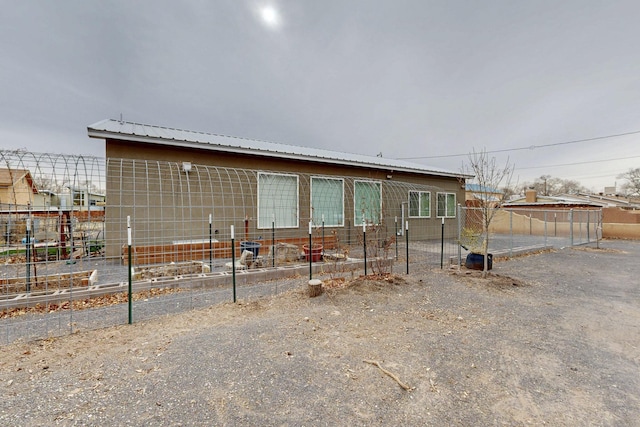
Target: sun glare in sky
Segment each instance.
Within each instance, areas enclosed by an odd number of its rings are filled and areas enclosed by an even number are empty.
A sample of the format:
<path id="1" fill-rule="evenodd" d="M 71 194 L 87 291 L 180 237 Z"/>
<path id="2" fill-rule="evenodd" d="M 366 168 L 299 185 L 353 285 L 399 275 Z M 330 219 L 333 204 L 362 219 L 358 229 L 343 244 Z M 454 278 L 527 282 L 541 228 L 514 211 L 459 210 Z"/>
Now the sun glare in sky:
<path id="1" fill-rule="evenodd" d="M 275 29 L 279 27 L 281 21 L 280 16 L 277 10 L 273 5 L 267 5 L 260 8 L 259 13 L 261 19 L 265 26 L 269 28 Z"/>

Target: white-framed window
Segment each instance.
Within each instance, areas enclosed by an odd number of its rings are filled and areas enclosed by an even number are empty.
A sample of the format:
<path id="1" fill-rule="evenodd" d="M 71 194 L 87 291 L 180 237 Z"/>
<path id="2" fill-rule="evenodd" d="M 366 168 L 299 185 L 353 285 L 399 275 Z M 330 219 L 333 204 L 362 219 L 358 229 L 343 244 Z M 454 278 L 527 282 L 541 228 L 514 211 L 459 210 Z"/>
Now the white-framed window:
<path id="1" fill-rule="evenodd" d="M 299 202 L 298 179 L 298 175 L 258 172 L 258 188 L 257 192 L 258 200 L 257 208 L 258 220 L 258 228 L 261 229 L 271 228 L 273 219 L 275 219 L 275 227 L 280 228 L 297 228 L 299 225 Z"/>
<path id="2" fill-rule="evenodd" d="M 376 181 L 366 181 L 354 180 L 354 225 L 362 224 L 363 218 L 369 224 L 379 224 L 381 216 L 382 206 L 382 187 L 380 182 Z"/>
<path id="3" fill-rule="evenodd" d="M 339 178 L 317 177 L 311 177 L 311 206 L 312 216 L 314 224 L 321 225 L 324 217 L 324 225 L 328 227 L 340 227 L 344 226 L 344 180 Z"/>
<path id="4" fill-rule="evenodd" d="M 431 208 L 430 204 L 431 198 L 431 192 L 415 191 L 409 191 L 409 217 L 424 218 L 430 218 L 431 214 Z"/>
<path id="5" fill-rule="evenodd" d="M 437 195 L 437 217 L 439 218 L 443 217 L 448 218 L 454 218 L 456 215 L 456 193 L 450 193 L 438 192 Z"/>

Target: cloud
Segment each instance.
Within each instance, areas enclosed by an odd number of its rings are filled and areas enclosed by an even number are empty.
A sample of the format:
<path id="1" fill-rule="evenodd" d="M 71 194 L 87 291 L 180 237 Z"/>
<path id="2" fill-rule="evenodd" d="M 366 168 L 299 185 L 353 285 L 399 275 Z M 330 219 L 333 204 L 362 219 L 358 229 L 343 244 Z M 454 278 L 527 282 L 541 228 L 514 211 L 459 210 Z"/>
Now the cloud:
<path id="1" fill-rule="evenodd" d="M 466 2 L 380 1 L 174 2 L 168 1 L 58 2 L 37 0 L 15 3 L 0 16 L 0 36 L 5 42 L 0 80 L 3 97 L 0 114 L 0 135 L 4 147 L 100 154 L 104 149 L 86 136 L 86 126 L 104 118 L 123 116 L 127 120 L 355 153 L 401 157 L 457 154 L 480 148 L 496 149 L 578 139 L 637 130 L 640 61 L 628 41 L 640 38 L 640 30 L 635 21 L 640 8 L 636 2 L 603 4 L 575 1 L 540 3 L 489 1 L 472 7 Z M 638 138 L 625 138 L 561 148 L 512 153 L 511 160 L 524 167 L 632 156 Z M 586 184 L 609 185 L 629 163 L 620 161 L 599 169 L 612 171 L 605 176 L 589 165 L 578 168 L 522 169 L 528 179 L 542 174 L 582 176 Z M 459 170 L 462 157 L 415 160 L 438 167 Z"/>

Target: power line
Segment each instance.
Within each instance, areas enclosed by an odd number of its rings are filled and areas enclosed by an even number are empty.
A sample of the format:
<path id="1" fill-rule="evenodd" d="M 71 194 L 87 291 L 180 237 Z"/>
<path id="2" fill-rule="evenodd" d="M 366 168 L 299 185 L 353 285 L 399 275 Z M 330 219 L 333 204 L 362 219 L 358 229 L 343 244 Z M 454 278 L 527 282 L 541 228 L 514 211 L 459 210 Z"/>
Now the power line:
<path id="1" fill-rule="evenodd" d="M 538 145 L 533 145 L 525 147 L 505 149 L 486 151 L 486 153 L 497 153 L 527 150 L 533 150 L 537 148 L 544 148 L 578 143 L 587 142 L 612 138 L 632 135 L 640 133 L 640 130 L 629 132 L 589 138 L 555 143 Z M 425 156 L 403 157 L 397 158 L 397 160 L 404 160 L 427 159 L 440 158 L 461 157 L 465 157 L 469 155 L 469 153 L 462 154 L 456 154 L 432 156 Z"/>
<path id="2" fill-rule="evenodd" d="M 612 161 L 627 160 L 631 159 L 640 158 L 640 156 L 630 156 L 628 157 L 615 158 L 609 159 L 605 159 L 589 161 L 577 162 L 561 164 L 550 165 L 536 166 L 527 167 L 515 168 L 515 170 L 536 169 L 556 167 L 569 166 L 587 164 L 596 163 L 600 163 Z"/>
<path id="3" fill-rule="evenodd" d="M 607 174 L 591 175 L 568 175 L 568 177 L 576 179 L 592 179 L 610 177 L 615 177 L 620 175 L 620 172 L 612 172 Z"/>

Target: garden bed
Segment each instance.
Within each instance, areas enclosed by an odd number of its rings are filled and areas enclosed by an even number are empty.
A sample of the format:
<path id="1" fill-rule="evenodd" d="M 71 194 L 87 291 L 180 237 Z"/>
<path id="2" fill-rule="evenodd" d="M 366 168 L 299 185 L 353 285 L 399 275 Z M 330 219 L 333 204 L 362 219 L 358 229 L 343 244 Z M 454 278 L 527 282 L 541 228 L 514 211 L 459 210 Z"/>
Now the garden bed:
<path id="1" fill-rule="evenodd" d="M 197 261 L 191 261 L 189 262 L 171 263 L 164 265 L 160 265 L 137 267 L 133 267 L 133 280 L 143 280 L 161 278 L 165 278 L 196 274 L 210 273 L 210 266 L 204 263 Z"/>
<path id="2" fill-rule="evenodd" d="M 2 289 L 2 295 L 27 293 L 27 283 L 29 283 L 29 292 L 50 291 L 67 289 L 71 287 L 86 287 L 94 284 L 97 280 L 97 269 L 77 272 L 46 275 L 32 275 L 28 281 L 26 277 L 0 278 L 0 285 Z"/>

